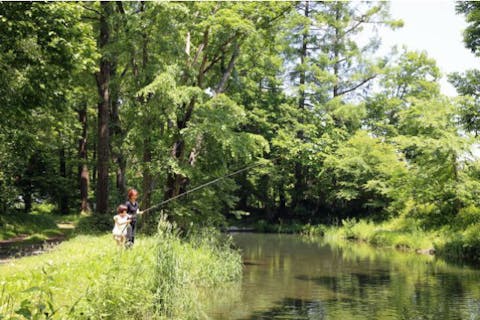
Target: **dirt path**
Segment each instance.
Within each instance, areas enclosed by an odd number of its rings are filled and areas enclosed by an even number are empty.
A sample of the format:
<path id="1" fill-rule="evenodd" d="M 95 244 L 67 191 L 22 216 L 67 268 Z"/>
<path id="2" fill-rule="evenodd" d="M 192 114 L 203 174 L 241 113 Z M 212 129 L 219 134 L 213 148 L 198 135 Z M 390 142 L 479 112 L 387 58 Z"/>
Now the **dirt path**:
<path id="1" fill-rule="evenodd" d="M 51 250 L 59 244 L 67 239 L 66 235 L 74 229 L 74 225 L 70 223 L 59 223 L 58 226 L 60 230 L 64 231 L 64 235 L 52 237 L 42 241 L 36 241 L 32 242 L 28 240 L 29 235 L 23 234 L 19 235 L 16 237 L 5 240 L 0 240 L 0 264 L 6 263 L 12 260 L 28 256 L 41 254 Z"/>

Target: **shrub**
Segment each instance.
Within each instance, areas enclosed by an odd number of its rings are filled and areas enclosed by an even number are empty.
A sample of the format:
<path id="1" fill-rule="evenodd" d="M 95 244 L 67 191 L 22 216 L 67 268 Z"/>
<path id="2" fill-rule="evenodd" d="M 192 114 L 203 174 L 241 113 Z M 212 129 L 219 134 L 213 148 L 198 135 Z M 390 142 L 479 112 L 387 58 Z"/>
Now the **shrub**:
<path id="1" fill-rule="evenodd" d="M 376 231 L 376 227 L 374 223 L 363 220 L 360 220 L 359 222 L 350 227 L 351 236 L 355 239 L 368 242 Z"/>
<path id="2" fill-rule="evenodd" d="M 393 232 L 385 230 L 376 230 L 371 237 L 370 242 L 372 244 L 376 246 L 393 246 L 394 242 L 394 236 L 395 236 Z"/>
<path id="3" fill-rule="evenodd" d="M 113 215 L 99 214 L 91 214 L 93 215 L 84 216 L 80 218 L 76 227 L 76 232 L 82 234 L 97 234 L 104 233 L 107 231 L 112 231 L 114 223 L 113 219 Z"/>
<path id="4" fill-rule="evenodd" d="M 461 209 L 460 210 L 458 214 L 454 219 L 453 224 L 454 227 L 459 230 L 464 229 L 471 225 L 480 223 L 480 208 L 477 207 L 473 205 L 469 206 Z"/>
<path id="5" fill-rule="evenodd" d="M 355 234 L 353 230 L 354 227 L 357 222 L 355 218 L 348 218 L 342 220 L 342 224 L 343 228 L 344 236 L 346 239 L 356 239 L 355 236 Z"/>
<path id="6" fill-rule="evenodd" d="M 327 228 L 325 225 L 315 225 L 307 224 L 303 226 L 301 230 L 301 234 L 312 237 L 315 236 L 319 236 L 323 237 L 325 235 Z"/>

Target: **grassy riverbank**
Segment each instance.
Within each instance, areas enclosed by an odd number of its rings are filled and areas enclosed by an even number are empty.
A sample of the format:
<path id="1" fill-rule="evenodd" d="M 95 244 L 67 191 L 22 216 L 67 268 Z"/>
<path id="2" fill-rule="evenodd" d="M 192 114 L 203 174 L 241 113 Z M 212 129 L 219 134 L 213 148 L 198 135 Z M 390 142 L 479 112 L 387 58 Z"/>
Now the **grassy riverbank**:
<path id="1" fill-rule="evenodd" d="M 416 219 L 400 217 L 379 223 L 363 220 L 343 220 L 341 226 L 311 225 L 307 224 L 302 229 L 302 233 L 308 236 L 320 236 L 330 240 L 347 240 L 367 243 L 376 247 L 388 247 L 408 251 L 413 251 L 421 253 L 435 253 L 435 255 L 451 261 L 480 264 L 480 223 L 473 221 L 466 223 L 463 215 L 459 215 L 450 225 L 431 229 L 422 228 L 422 222 Z"/>
<path id="2" fill-rule="evenodd" d="M 220 240 L 219 235 L 213 231 L 195 233 L 181 239 L 169 223 L 165 222 L 156 237 L 140 237 L 132 250 L 122 250 L 116 247 L 111 235 L 93 236 L 78 236 L 59 245 L 55 250 L 36 257 L 28 257 L 12 261 L 0 266 L 0 318 L 44 318 L 65 319 L 159 319 L 171 318 L 192 319 L 202 318 L 202 303 L 198 300 L 201 288 L 221 284 L 241 277 L 241 260 L 239 254 L 228 248 L 228 241 Z"/>
<path id="3" fill-rule="evenodd" d="M 421 229 L 416 221 L 412 219 L 395 219 L 381 223 L 375 223 L 363 220 L 357 221 L 353 219 L 342 220 L 342 225 L 338 226 L 312 225 L 306 225 L 303 229 L 304 234 L 312 236 L 322 236 L 331 240 L 343 239 L 355 241 L 365 242 L 378 247 L 389 247 L 408 251 L 433 249 L 435 242 L 439 240 L 439 233 L 431 231 L 427 232 Z"/>

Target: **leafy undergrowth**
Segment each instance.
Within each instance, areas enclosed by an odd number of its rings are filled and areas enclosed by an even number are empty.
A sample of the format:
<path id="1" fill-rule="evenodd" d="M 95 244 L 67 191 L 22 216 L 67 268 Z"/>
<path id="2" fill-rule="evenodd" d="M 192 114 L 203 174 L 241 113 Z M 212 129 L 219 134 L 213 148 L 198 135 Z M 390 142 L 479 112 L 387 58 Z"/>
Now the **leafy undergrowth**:
<path id="1" fill-rule="evenodd" d="M 470 206 L 461 209 L 457 216 L 452 220 L 450 225 L 443 228 L 443 241 L 436 244 L 437 254 L 449 260 L 451 260 L 458 262 L 467 262 L 476 266 L 480 265 L 480 209 L 474 206 Z"/>
<path id="2" fill-rule="evenodd" d="M 228 241 L 219 240 L 219 234 L 210 232 L 192 236 L 187 240 L 180 238 L 174 227 L 165 220 L 159 234 L 154 237 L 140 237 L 133 248 L 128 250 L 118 248 L 110 235 L 94 236 L 78 236 L 61 244 L 54 250 L 41 256 L 21 258 L 0 266 L 0 318 L 15 319 L 51 318 L 56 319 L 163 319 L 167 318 L 198 319 L 202 313 L 202 303 L 198 298 L 201 287 L 215 286 L 237 279 L 241 276 L 241 262 L 240 255 L 229 248 Z"/>

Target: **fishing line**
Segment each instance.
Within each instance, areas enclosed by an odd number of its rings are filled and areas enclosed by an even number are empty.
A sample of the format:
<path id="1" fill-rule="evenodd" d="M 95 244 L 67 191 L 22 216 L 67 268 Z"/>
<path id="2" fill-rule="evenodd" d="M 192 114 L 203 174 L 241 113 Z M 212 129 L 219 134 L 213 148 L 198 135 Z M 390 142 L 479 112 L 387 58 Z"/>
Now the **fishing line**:
<path id="1" fill-rule="evenodd" d="M 198 190 L 215 183 L 223 179 L 230 177 L 258 166 L 264 165 L 267 163 L 257 163 L 250 165 L 241 169 L 228 174 L 205 183 L 187 191 L 177 195 L 173 197 L 163 201 L 142 211 L 142 214 L 156 209 L 172 201 Z M 270 161 L 274 161 L 281 157 L 278 157 L 273 159 Z"/>

